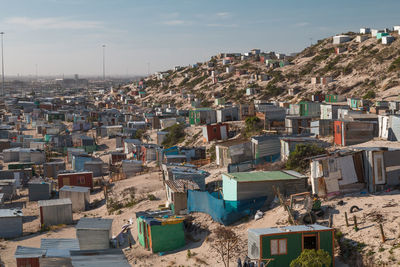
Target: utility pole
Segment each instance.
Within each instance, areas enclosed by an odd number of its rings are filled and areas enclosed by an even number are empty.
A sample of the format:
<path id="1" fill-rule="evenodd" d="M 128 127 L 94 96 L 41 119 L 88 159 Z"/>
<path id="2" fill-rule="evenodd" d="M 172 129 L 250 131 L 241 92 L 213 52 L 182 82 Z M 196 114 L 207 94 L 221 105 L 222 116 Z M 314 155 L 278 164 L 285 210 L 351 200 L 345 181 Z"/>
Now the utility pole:
<path id="1" fill-rule="evenodd" d="M 103 51 L 102 50 L 103 54 L 103 81 L 105 81 L 105 49 L 106 45 L 102 45 Z"/>
<path id="2" fill-rule="evenodd" d="M 4 87 L 5 86 L 4 81 L 5 80 L 4 75 L 4 61 L 3 44 L 3 40 L 4 32 L 0 32 L 1 38 L 1 57 L 2 61 L 1 59 L 2 67 L 2 95 L 4 98 L 5 94 Z"/>

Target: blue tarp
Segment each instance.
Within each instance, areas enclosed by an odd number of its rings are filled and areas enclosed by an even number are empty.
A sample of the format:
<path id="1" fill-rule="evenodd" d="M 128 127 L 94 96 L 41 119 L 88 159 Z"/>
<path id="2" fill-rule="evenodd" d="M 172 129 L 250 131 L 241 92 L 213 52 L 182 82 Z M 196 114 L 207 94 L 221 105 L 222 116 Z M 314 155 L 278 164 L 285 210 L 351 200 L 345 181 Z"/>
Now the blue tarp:
<path id="1" fill-rule="evenodd" d="M 227 201 L 222 199 L 221 195 L 217 192 L 210 193 L 201 191 L 188 190 L 188 198 L 187 203 L 189 212 L 201 212 L 209 214 L 213 219 L 215 221 L 225 225 L 229 225 L 243 218 L 244 217 L 252 215 L 256 213 L 256 211 L 263 207 L 267 197 L 263 197 L 252 199 L 237 201 Z"/>

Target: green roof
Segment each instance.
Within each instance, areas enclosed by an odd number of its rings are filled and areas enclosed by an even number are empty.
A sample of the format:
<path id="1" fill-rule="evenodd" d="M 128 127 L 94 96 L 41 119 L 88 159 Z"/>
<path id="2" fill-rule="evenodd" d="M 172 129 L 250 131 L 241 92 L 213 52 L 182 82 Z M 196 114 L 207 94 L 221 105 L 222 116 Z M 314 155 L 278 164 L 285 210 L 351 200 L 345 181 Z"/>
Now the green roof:
<path id="1" fill-rule="evenodd" d="M 258 181 L 267 181 L 288 180 L 295 180 L 300 178 L 289 174 L 282 171 L 258 171 L 256 172 L 241 172 L 225 174 L 227 176 L 232 179 L 234 179 L 239 182 Z"/>
<path id="2" fill-rule="evenodd" d="M 208 111 L 213 109 L 206 107 L 200 107 L 202 108 L 198 108 L 192 109 L 195 111 Z"/>

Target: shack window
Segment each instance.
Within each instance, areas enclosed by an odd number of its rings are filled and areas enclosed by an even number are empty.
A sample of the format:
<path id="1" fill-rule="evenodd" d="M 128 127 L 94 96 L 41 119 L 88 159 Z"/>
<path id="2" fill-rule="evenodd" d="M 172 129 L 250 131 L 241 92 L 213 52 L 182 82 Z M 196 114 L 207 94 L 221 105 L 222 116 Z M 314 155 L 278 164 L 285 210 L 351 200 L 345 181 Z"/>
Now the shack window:
<path id="1" fill-rule="evenodd" d="M 85 177 L 83 176 L 79 177 L 78 178 L 77 183 L 80 184 L 85 184 Z"/>
<path id="2" fill-rule="evenodd" d="M 270 244 L 271 250 L 271 255 L 282 255 L 287 254 L 287 239 L 272 239 Z"/>

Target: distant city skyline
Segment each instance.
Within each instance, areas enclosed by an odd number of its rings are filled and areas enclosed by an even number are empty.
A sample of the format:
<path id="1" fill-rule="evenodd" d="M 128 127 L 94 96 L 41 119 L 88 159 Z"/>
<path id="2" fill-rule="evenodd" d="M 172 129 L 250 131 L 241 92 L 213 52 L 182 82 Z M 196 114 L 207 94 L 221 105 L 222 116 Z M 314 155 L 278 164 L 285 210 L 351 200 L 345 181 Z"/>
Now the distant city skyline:
<path id="1" fill-rule="evenodd" d="M 39 77 L 48 76 L 70 76 L 76 74 L 82 76 L 103 77 L 103 45 L 105 45 L 106 76 L 122 76 L 147 75 L 148 71 L 152 72 L 170 69 L 177 65 L 183 66 L 207 60 L 213 55 L 223 52 L 245 52 L 254 48 L 285 53 L 298 52 L 318 40 L 343 32 L 358 31 L 360 27 L 385 28 L 400 24 L 400 18 L 397 13 L 400 7 L 400 1 L 392 0 L 377 1 L 369 0 L 348 1 L 340 0 L 335 1 L 313 0 L 302 1 L 254 0 L 245 1 L 233 0 L 150 0 L 146 1 L 132 0 L 65 0 L 24 0 L 14 1 L 0 0 L 2 14 L 0 18 L 0 31 L 5 32 L 4 37 L 5 76 L 36 76 L 36 70 Z"/>

